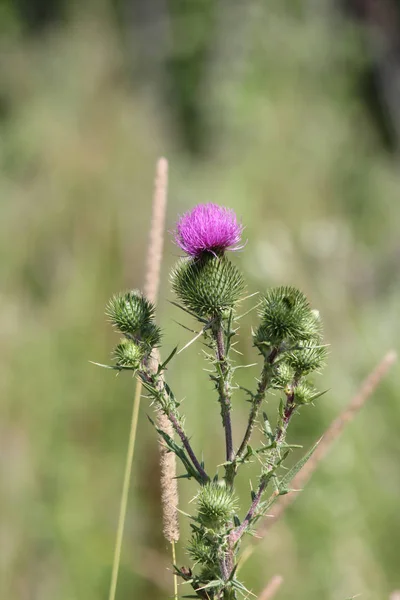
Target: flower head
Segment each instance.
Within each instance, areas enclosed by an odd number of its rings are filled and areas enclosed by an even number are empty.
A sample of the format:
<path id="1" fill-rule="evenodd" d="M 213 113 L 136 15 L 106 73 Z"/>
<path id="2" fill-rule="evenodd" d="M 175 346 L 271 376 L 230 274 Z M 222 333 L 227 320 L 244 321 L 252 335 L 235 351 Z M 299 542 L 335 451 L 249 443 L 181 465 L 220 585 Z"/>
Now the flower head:
<path id="1" fill-rule="evenodd" d="M 182 250 L 191 256 L 197 257 L 206 252 L 218 253 L 228 249 L 237 250 L 241 248 L 239 245 L 243 227 L 238 221 L 235 213 L 233 210 L 211 203 L 197 205 L 191 210 L 182 215 L 177 224 L 175 234 L 175 242 Z"/>

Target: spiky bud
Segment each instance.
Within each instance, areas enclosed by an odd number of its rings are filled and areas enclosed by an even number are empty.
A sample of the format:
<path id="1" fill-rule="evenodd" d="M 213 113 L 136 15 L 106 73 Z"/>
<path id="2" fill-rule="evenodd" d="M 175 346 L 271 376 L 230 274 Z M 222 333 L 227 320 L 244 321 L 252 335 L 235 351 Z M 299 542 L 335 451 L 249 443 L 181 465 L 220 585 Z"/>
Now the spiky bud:
<path id="1" fill-rule="evenodd" d="M 294 372 L 292 368 L 284 362 L 282 362 L 275 367 L 271 381 L 271 388 L 273 389 L 282 390 L 292 383 L 294 376 Z"/>
<path id="2" fill-rule="evenodd" d="M 294 395 L 294 401 L 296 405 L 309 404 L 315 397 L 319 395 L 316 389 L 308 382 L 303 380 L 295 387 L 293 391 Z"/>
<path id="3" fill-rule="evenodd" d="M 219 256 L 208 253 L 197 259 L 181 259 L 172 272 L 172 288 L 186 308 L 201 318 L 210 318 L 220 315 L 226 310 L 232 308 L 240 298 L 244 287 L 243 277 L 237 268 L 224 256 Z"/>
<path id="4" fill-rule="evenodd" d="M 106 306 L 106 314 L 112 323 L 119 331 L 138 344 L 148 355 L 154 347 L 158 346 L 161 338 L 161 332 L 158 326 L 154 322 L 154 317 L 155 307 L 142 293 L 136 290 L 126 292 L 114 295 Z"/>
<path id="5" fill-rule="evenodd" d="M 106 314 L 112 323 L 121 333 L 133 336 L 136 336 L 144 327 L 150 323 L 154 317 L 155 309 L 154 305 L 138 290 L 132 290 L 127 292 L 114 295 L 110 300 L 106 307 Z"/>
<path id="6" fill-rule="evenodd" d="M 192 537 L 189 543 L 188 548 L 188 552 L 192 559 L 197 563 L 213 567 L 218 564 L 218 560 L 217 553 L 215 549 L 209 542 L 201 532 L 195 532 Z"/>
<path id="7" fill-rule="evenodd" d="M 116 347 L 113 352 L 113 356 L 116 360 L 117 366 L 129 367 L 135 370 L 138 369 L 144 357 L 144 352 L 142 347 L 136 343 L 128 339 L 123 339 Z"/>
<path id="8" fill-rule="evenodd" d="M 296 376 L 303 376 L 322 367 L 325 361 L 327 353 L 326 347 L 322 346 L 312 346 L 308 347 L 305 347 L 294 350 L 286 355 L 286 362 L 293 370 Z"/>
<path id="9" fill-rule="evenodd" d="M 261 324 L 255 333 L 254 340 L 255 345 L 259 347 L 266 346 L 278 346 L 285 342 L 292 344 L 300 340 L 316 340 L 320 338 L 321 332 L 320 319 L 316 312 L 311 310 L 308 300 L 303 293 L 293 287 L 280 287 L 269 290 L 262 300 L 260 308 Z"/>
<path id="10" fill-rule="evenodd" d="M 219 528 L 231 520 L 236 510 L 236 499 L 231 491 L 227 489 L 224 483 L 212 482 L 202 487 L 197 497 L 198 509 L 198 519 L 203 526 L 214 530 Z"/>

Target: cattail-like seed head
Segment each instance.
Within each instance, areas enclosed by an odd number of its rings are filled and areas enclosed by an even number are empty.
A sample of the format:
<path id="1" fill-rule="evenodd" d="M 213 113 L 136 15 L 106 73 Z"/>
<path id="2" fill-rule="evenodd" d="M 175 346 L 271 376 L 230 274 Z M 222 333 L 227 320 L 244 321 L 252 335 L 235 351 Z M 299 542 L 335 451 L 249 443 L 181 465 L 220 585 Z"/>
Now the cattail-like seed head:
<path id="1" fill-rule="evenodd" d="M 176 476 L 176 460 L 175 456 L 164 444 L 160 444 L 161 489 L 161 496 L 163 511 L 163 530 L 164 536 L 170 543 L 179 541 L 178 501 L 178 486 Z M 158 427 L 172 438 L 174 433 L 171 423 L 165 415 L 161 411 L 158 415 Z"/>

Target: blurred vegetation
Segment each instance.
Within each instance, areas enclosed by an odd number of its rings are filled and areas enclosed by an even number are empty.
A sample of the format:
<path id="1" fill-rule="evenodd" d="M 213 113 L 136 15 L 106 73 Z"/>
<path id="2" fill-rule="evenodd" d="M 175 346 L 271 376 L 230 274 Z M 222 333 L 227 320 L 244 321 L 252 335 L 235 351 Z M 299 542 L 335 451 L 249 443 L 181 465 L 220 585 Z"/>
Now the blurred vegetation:
<path id="1" fill-rule="evenodd" d="M 170 159 L 169 231 L 177 214 L 200 201 L 213 201 L 236 208 L 246 227 L 247 246 L 236 258 L 246 272 L 249 293 L 273 284 L 295 284 L 304 290 L 323 315 L 331 351 L 328 368 L 317 385 L 331 389 L 314 407 L 304 411 L 293 425 L 305 445 L 311 445 L 348 400 L 364 376 L 389 347 L 399 347 L 400 180 L 396 140 L 396 117 L 382 87 L 366 94 L 362 83 L 381 68 L 370 51 L 369 23 L 327 1 L 252 0 L 248 2 L 120 2 L 112 9 L 105 3 L 68 7 L 66 3 L 4 2 L 0 6 L 1 29 L 0 78 L 0 327 L 2 336 L 0 370 L 0 597 L 24 600 L 96 600 L 107 597 L 134 384 L 130 377 L 115 378 L 87 361 L 106 362 L 115 339 L 104 317 L 104 304 L 115 291 L 142 284 L 155 159 L 162 154 Z M 400 538 L 398 457 L 400 452 L 399 372 L 396 367 L 354 423 L 350 425 L 310 484 L 242 570 L 247 583 L 257 593 L 276 571 L 285 576 L 281 599 L 343 599 L 359 592 L 365 600 L 384 598 L 400 584 L 398 562 Z M 166 598 L 170 592 L 169 553 L 161 534 L 157 445 L 143 402 L 118 594 L 118 598 Z M 192 346 L 176 360 L 168 375 L 178 397 L 184 397 L 193 442 L 211 465 L 222 451 L 218 410 L 206 374 L 199 369 L 199 347 Z M 158 318 L 165 330 L 165 351 L 189 339 L 173 320 L 183 318 L 169 303 L 168 271 L 179 253 L 167 240 Z M 248 335 L 254 312 L 243 322 L 240 348 L 247 363 L 255 357 Z M 235 431 L 243 429 L 248 406 L 239 393 L 235 400 Z M 183 510 L 193 491 L 189 483 L 180 483 Z M 388 144 L 381 125 L 382 117 L 394 143 Z M 243 370 L 243 386 L 258 374 Z M 248 494 L 248 481 L 241 481 L 243 498 Z"/>

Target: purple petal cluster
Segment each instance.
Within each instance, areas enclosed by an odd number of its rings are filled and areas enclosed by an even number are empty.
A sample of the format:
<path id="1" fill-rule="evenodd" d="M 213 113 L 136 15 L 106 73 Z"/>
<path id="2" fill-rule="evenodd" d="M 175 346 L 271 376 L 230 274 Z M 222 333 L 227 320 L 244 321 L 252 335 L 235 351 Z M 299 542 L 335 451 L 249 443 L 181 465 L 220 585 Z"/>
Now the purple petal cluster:
<path id="1" fill-rule="evenodd" d="M 220 253 L 228 249 L 233 250 L 237 250 L 241 248 L 240 243 L 243 227 L 238 221 L 235 212 L 231 209 L 211 203 L 197 205 L 191 210 L 181 216 L 177 224 L 175 232 L 175 242 L 181 249 L 189 255 L 195 257 L 199 256 L 204 252 Z"/>

